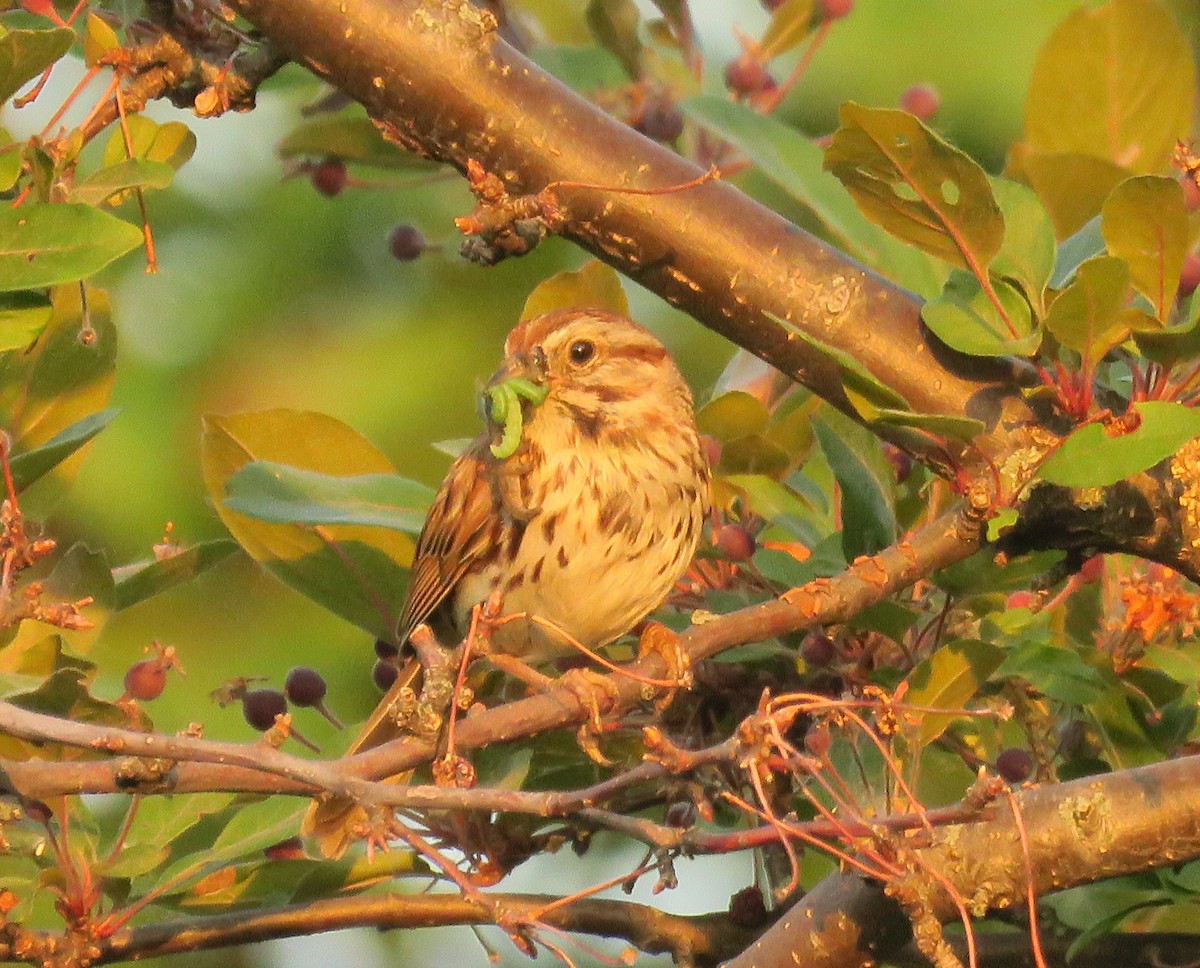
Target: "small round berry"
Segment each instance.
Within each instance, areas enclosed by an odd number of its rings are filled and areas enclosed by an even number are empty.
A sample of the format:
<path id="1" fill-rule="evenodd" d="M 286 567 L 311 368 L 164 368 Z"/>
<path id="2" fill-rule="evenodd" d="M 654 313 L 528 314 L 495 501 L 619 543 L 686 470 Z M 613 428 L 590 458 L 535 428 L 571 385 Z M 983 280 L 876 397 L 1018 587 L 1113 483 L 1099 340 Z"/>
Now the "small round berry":
<path id="1" fill-rule="evenodd" d="M 754 538 L 744 526 L 730 523 L 719 526 L 714 530 L 713 541 L 716 546 L 729 561 L 742 562 L 749 560 L 756 551 L 756 543 Z"/>
<path id="2" fill-rule="evenodd" d="M 826 667 L 833 662 L 837 654 L 837 649 L 832 639 L 822 631 L 815 631 L 809 633 L 805 638 L 801 647 L 801 656 L 808 666 L 816 668 Z"/>
<path id="3" fill-rule="evenodd" d="M 23 809 L 27 817 L 36 822 L 44 824 L 48 824 L 53 818 L 53 811 L 44 801 L 32 798 L 22 798 L 20 802 Z"/>
<path id="4" fill-rule="evenodd" d="M 125 693 L 128 697 L 141 701 L 151 701 L 161 695 L 166 685 L 166 669 L 160 659 L 148 659 L 137 662 L 129 668 L 124 678 Z"/>
<path id="5" fill-rule="evenodd" d="M 821 10 L 824 20 L 834 20 L 841 19 L 849 15 L 853 11 L 855 4 L 854 0 L 821 0 Z"/>
<path id="6" fill-rule="evenodd" d="M 375 663 L 372 672 L 372 677 L 377 687 L 384 692 L 390 689 L 398 677 L 399 669 L 394 663 L 381 659 Z"/>
<path id="7" fill-rule="evenodd" d="M 929 84 L 913 84 L 901 93 L 899 102 L 901 108 L 921 120 L 928 120 L 934 116 L 940 108 L 940 96 L 936 88 Z"/>
<path id="8" fill-rule="evenodd" d="M 324 698 L 327 692 L 327 685 L 323 677 L 314 669 L 301 666 L 292 669 L 286 678 L 284 691 L 288 700 L 295 705 L 302 707 L 312 707 L 318 705 Z"/>
<path id="9" fill-rule="evenodd" d="M 422 233 L 413 225 L 401 223 L 394 227 L 388 237 L 389 250 L 394 258 L 400 261 L 414 261 L 428 248 L 427 243 Z"/>
<path id="10" fill-rule="evenodd" d="M 316 190 L 327 197 L 334 197 L 342 192 L 348 182 L 348 175 L 345 163 L 332 157 L 323 161 L 312 168 L 310 175 L 311 182 Z"/>
<path id="11" fill-rule="evenodd" d="M 391 641 L 386 639 L 377 639 L 374 644 L 374 648 L 377 658 L 384 659 L 392 659 L 399 655 L 400 648 Z"/>
<path id="12" fill-rule="evenodd" d="M 647 137 L 655 141 L 665 143 L 674 142 L 684 131 L 684 121 L 682 113 L 673 103 L 665 99 L 656 99 L 649 102 L 634 123 L 634 128 Z"/>
<path id="13" fill-rule="evenodd" d="M 1016 747 L 1004 749 L 998 756 L 995 763 L 997 773 L 1005 780 L 1011 783 L 1016 783 L 1024 781 L 1033 773 L 1035 765 L 1032 755 L 1028 750 Z"/>
<path id="14" fill-rule="evenodd" d="M 1200 285 L 1200 255 L 1195 251 L 1189 251 L 1186 256 L 1181 271 L 1178 294 L 1182 297 L 1189 297 Z"/>
<path id="15" fill-rule="evenodd" d="M 670 804 L 665 814 L 665 822 L 667 826 L 678 829 L 690 828 L 695 824 L 697 812 L 695 805 L 691 801 L 683 800 L 678 800 Z"/>
<path id="16" fill-rule="evenodd" d="M 763 897 L 759 887 L 749 886 L 737 892 L 731 897 L 729 907 L 730 918 L 737 926 L 748 929 L 759 927 L 766 923 L 768 915 Z"/>
<path id="17" fill-rule="evenodd" d="M 265 731 L 274 725 L 276 716 L 287 713 L 287 700 L 282 693 L 275 689 L 264 688 L 247 691 L 242 698 L 243 714 L 248 724 L 260 731 Z"/>
<path id="18" fill-rule="evenodd" d="M 1024 609 L 1034 610 L 1039 602 L 1038 594 L 1025 590 L 1013 592 L 1007 599 L 1006 606 L 1009 609 L 1026 608 Z"/>
<path id="19" fill-rule="evenodd" d="M 776 84 L 768 69 L 757 59 L 748 54 L 744 54 L 728 63 L 725 72 L 726 85 L 732 91 L 740 95 L 750 95 L 774 89 Z"/>
<path id="20" fill-rule="evenodd" d="M 723 452 L 723 445 L 718 439 L 710 435 L 700 435 L 700 441 L 710 468 L 716 468 L 720 464 Z"/>

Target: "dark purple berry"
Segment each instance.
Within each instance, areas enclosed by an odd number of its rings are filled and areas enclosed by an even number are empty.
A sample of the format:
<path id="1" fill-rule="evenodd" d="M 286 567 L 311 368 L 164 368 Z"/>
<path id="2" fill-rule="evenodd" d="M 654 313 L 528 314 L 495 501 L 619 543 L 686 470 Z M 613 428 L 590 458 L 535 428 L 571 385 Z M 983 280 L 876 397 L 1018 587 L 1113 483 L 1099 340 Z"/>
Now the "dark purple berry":
<path id="1" fill-rule="evenodd" d="M 334 197 L 341 193 L 347 184 L 348 176 L 345 164 L 337 159 L 329 158 L 312 168 L 310 175 L 311 182 L 316 190 L 327 197 Z"/>
<path id="2" fill-rule="evenodd" d="M 767 922 L 767 912 L 764 900 L 760 889 L 751 885 L 737 892 L 731 897 L 729 907 L 730 918 L 737 926 L 748 929 L 759 927 Z"/>
<path id="3" fill-rule="evenodd" d="M 884 444 L 884 455 L 893 468 L 897 483 L 904 483 L 911 474 L 913 463 L 912 458 L 905 452 L 890 444 Z"/>
<path id="4" fill-rule="evenodd" d="M 755 552 L 755 539 L 744 526 L 737 524 L 724 524 L 714 529 L 713 542 L 726 558 L 733 562 L 741 562 L 749 560 Z"/>
<path id="5" fill-rule="evenodd" d="M 996 771 L 1003 779 L 1011 783 L 1016 783 L 1024 781 L 1033 773 L 1035 765 L 1032 755 L 1027 749 L 1014 747 L 1003 750 L 997 757 L 995 764 Z"/>
<path id="6" fill-rule="evenodd" d="M 166 669 L 159 659 L 147 659 L 136 663 L 129 668 L 124 679 L 125 696 L 141 701 L 152 701 L 162 694 L 166 684 Z"/>
<path id="7" fill-rule="evenodd" d="M 336 728 L 342 729 L 344 724 L 325 706 L 324 699 L 327 692 L 327 684 L 323 677 L 315 670 L 308 667 L 295 667 L 289 673 L 285 682 L 285 692 L 288 700 L 296 706 L 314 708 Z"/>
<path id="8" fill-rule="evenodd" d="M 678 829 L 690 828 L 695 824 L 697 812 L 695 805 L 691 801 L 679 800 L 670 804 L 665 814 L 665 822 L 667 826 Z"/>
<path id="9" fill-rule="evenodd" d="M 305 860 L 307 856 L 303 848 L 303 843 L 300 837 L 296 836 L 284 840 L 265 848 L 263 852 L 268 859 L 275 860 Z"/>
<path id="10" fill-rule="evenodd" d="M 31 798 L 21 798 L 21 805 L 26 815 L 32 820 L 44 825 L 49 823 L 53 818 L 53 813 L 50 807 L 43 801 Z"/>
<path id="11" fill-rule="evenodd" d="M 327 692 L 327 685 L 323 677 L 314 669 L 301 666 L 294 668 L 289 672 L 285 682 L 285 693 L 288 700 L 295 705 L 302 707 L 312 707 L 318 705 L 324 698 Z"/>
<path id="12" fill-rule="evenodd" d="M 392 659 L 399 655 L 399 647 L 389 640 L 383 639 L 377 639 L 374 645 L 376 657 L 382 659 Z"/>
<path id="13" fill-rule="evenodd" d="M 380 659 L 375 664 L 372 671 L 372 675 L 375 683 L 380 690 L 384 692 L 388 691 L 395 682 L 399 673 L 399 667 L 391 662 Z"/>
<path id="14" fill-rule="evenodd" d="M 801 656 L 809 667 L 824 667 L 830 665 L 836 657 L 837 651 L 833 641 L 824 631 L 815 631 L 809 633 L 805 638 L 801 647 Z"/>
<path id="15" fill-rule="evenodd" d="M 728 64 L 725 71 L 725 79 L 728 89 L 740 95 L 750 95 L 773 89 L 776 85 L 769 71 L 760 61 L 748 54 L 744 54 Z"/>
<path id="16" fill-rule="evenodd" d="M 417 259 L 427 248 L 426 240 L 420 231 L 414 226 L 402 223 L 394 227 L 389 235 L 388 241 L 389 249 L 393 257 L 400 261 L 412 261 Z"/>
<path id="17" fill-rule="evenodd" d="M 247 691 L 242 698 L 244 716 L 248 724 L 260 731 L 265 731 L 274 726 L 276 717 L 287 713 L 287 701 L 284 694 L 274 689 L 263 688 Z"/>
<path id="18" fill-rule="evenodd" d="M 684 120 L 682 114 L 674 104 L 664 99 L 655 99 L 646 104 L 642 112 L 633 125 L 640 133 L 653 140 L 665 143 L 675 141 L 684 131 Z"/>

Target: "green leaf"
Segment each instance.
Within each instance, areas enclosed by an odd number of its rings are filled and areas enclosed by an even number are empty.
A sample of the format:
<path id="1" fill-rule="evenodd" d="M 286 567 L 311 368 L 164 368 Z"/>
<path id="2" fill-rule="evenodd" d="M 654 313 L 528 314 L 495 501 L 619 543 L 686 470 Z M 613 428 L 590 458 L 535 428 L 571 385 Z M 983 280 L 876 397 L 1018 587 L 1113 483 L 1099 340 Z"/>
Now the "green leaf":
<path id="1" fill-rule="evenodd" d="M 0 295 L 0 352 L 10 350 L 22 350 L 30 346 L 44 330 L 53 317 L 53 309 L 48 298 L 41 292 L 17 291 Z"/>
<path id="2" fill-rule="evenodd" d="M 1186 311 L 1181 313 L 1183 322 L 1170 326 L 1139 331 L 1133 334 L 1139 350 L 1150 359 L 1167 365 L 1200 356 L 1200 299 L 1199 290 L 1191 295 Z"/>
<path id="3" fill-rule="evenodd" d="M 305 157 L 334 157 L 349 162 L 390 170 L 430 171 L 438 168 L 438 163 L 403 150 L 383 137 L 378 128 L 368 117 L 339 115 L 306 121 L 291 131 L 278 146 L 278 153 L 282 158 Z"/>
<path id="4" fill-rule="evenodd" d="M 31 453 L 76 423 L 104 410 L 111 395 L 117 346 L 106 292 L 88 288 L 89 321 L 95 338 L 88 341 L 79 339 L 83 325 L 79 285 L 57 287 L 50 293 L 54 317 L 38 341 L 25 352 L 11 352 L 0 355 L 0 426 L 7 428 L 17 452 Z"/>
<path id="5" fill-rule="evenodd" d="M 984 422 L 975 418 L 938 414 L 926 414 L 906 411 L 879 409 L 869 422 L 872 426 L 891 426 L 920 429 L 934 435 L 954 440 L 971 441 L 986 429 Z"/>
<path id="6" fill-rule="evenodd" d="M 1046 327 L 1062 345 L 1075 350 L 1091 362 L 1097 362 L 1111 349 L 1127 339 L 1138 317 L 1127 310 L 1130 278 L 1128 266 L 1124 260 L 1103 254 L 1079 265 L 1073 282 L 1059 294 L 1051 305 L 1045 321 Z"/>
<path id="7" fill-rule="evenodd" d="M 39 75 L 68 52 L 75 40 L 74 31 L 64 28 L 56 28 L 49 30 L 9 30 L 0 40 L 0 103 L 8 101 L 26 83 Z"/>
<path id="8" fill-rule="evenodd" d="M 139 562 L 113 569 L 114 588 L 113 607 L 117 610 L 126 609 L 166 590 L 196 577 L 237 550 L 238 544 L 228 539 L 212 539 L 189 547 L 176 549 L 167 557 Z"/>
<path id="9" fill-rule="evenodd" d="M 612 268 L 598 260 L 590 260 L 577 270 L 560 272 L 539 283 L 526 299 L 520 318 L 524 320 L 556 310 L 575 308 L 593 308 L 606 309 L 624 316 L 630 315 L 628 301 L 618 275 Z"/>
<path id="10" fill-rule="evenodd" d="M 32 205 L 0 211 L 0 291 L 8 291 L 40 288 L 85 279 L 141 244 L 143 232 L 137 227 L 87 205 L 67 203 Z"/>
<path id="11" fill-rule="evenodd" d="M 193 156 L 196 146 L 195 134 L 182 122 L 175 121 L 159 124 L 142 114 L 133 114 L 126 119 L 133 150 L 129 151 L 123 133 L 119 128 L 113 132 L 105 146 L 103 157 L 103 166 L 115 166 L 131 158 L 164 163 L 176 171 Z"/>
<path id="12" fill-rule="evenodd" d="M 810 34 L 815 12 L 815 0 L 787 0 L 774 10 L 771 20 L 759 44 L 759 52 L 762 59 L 768 61 L 797 47 Z"/>
<path id="13" fill-rule="evenodd" d="M 227 482 L 243 467 L 253 461 L 270 461 L 334 476 L 394 473 L 385 455 L 349 427 L 326 415 L 295 410 L 271 410 L 222 416 L 208 415 L 204 420 L 202 459 L 206 487 L 219 516 L 245 550 L 275 575 L 310 598 L 382 639 L 393 635 L 407 586 L 407 569 L 415 546 L 409 535 L 391 529 L 353 525 L 304 525 L 264 522 L 239 513 L 225 504 Z"/>
<path id="14" fill-rule="evenodd" d="M 790 489 L 773 478 L 760 474 L 731 474 L 722 478 L 726 483 L 744 496 L 747 504 L 752 510 L 772 524 L 783 528 L 809 547 L 813 547 L 820 541 L 820 533 L 811 521 L 812 510 L 803 499 Z"/>
<path id="15" fill-rule="evenodd" d="M 105 20 L 89 11 L 85 21 L 83 45 L 84 61 L 87 67 L 92 68 L 97 67 L 104 56 L 110 52 L 120 47 L 120 41 L 115 31 Z"/>
<path id="16" fill-rule="evenodd" d="M 1073 488 L 1106 486 L 1152 466 L 1175 453 L 1183 444 L 1200 435 L 1200 411 L 1174 402 L 1150 401 L 1130 405 L 1130 416 L 1135 412 L 1140 418 L 1140 425 L 1133 432 L 1114 437 L 1099 423 L 1088 424 L 1074 431 L 1038 469 L 1038 476 L 1051 483 Z"/>
<path id="17" fill-rule="evenodd" d="M 992 293 L 986 292 L 974 274 L 961 270 L 953 270 L 942 295 L 922 306 L 922 318 L 936 336 L 953 349 L 976 356 L 1032 355 L 1040 345 L 1041 331 L 1035 324 L 1030 305 L 1017 287 L 1003 279 L 991 279 Z"/>
<path id="18" fill-rule="evenodd" d="M 637 81 L 642 75 L 641 63 L 643 47 L 639 35 L 640 14 L 633 0 L 589 0 L 586 12 L 587 25 L 596 41 L 619 59 L 629 77 Z"/>
<path id="19" fill-rule="evenodd" d="M 1109 253 L 1127 262 L 1133 286 L 1149 300 L 1158 319 L 1165 323 L 1171 314 L 1188 245 L 1189 228 L 1183 189 L 1176 179 L 1163 176 L 1140 176 L 1128 179 L 1117 186 L 1104 204 L 1102 211 L 1102 231 Z"/>
<path id="20" fill-rule="evenodd" d="M 997 202 L 1003 214 L 1005 230 L 1001 248 L 992 265 L 993 274 L 1016 282 L 1025 295 L 1028 302 L 1041 312 L 1043 293 L 1055 265 L 1056 243 L 1053 225 L 1047 212 L 1033 191 L 1026 186 L 1001 178 L 991 178 L 990 182 Z"/>
<path id="21" fill-rule="evenodd" d="M 363 525 L 390 528 L 417 535 L 422 527 L 435 491 L 425 485 L 391 474 L 371 474 L 352 476 L 333 476 L 266 461 L 253 461 L 240 469 L 227 481 L 225 505 L 235 511 L 259 520 L 286 523 Z"/>
<path id="22" fill-rule="evenodd" d="M 697 427 L 701 433 L 709 435 L 723 442 L 755 434 L 761 434 L 766 430 L 769 417 L 766 405 L 755 396 L 740 390 L 733 390 L 716 397 L 699 410 L 696 415 Z"/>
<path id="23" fill-rule="evenodd" d="M 822 341 L 782 318 L 768 312 L 765 316 L 785 329 L 788 333 L 804 342 L 824 356 L 837 368 L 845 391 L 853 404 L 859 409 L 855 396 L 873 407 L 901 410 L 909 410 L 908 404 L 905 398 L 878 379 L 861 363 L 849 353 Z M 862 414 L 866 420 L 875 410 Z"/>
<path id="24" fill-rule="evenodd" d="M 914 117 L 900 110 L 866 108 L 852 102 L 841 105 L 839 126 L 825 155 L 825 168 L 842 181 L 866 217 L 898 237 L 955 266 L 981 274 L 1000 250 L 1004 233 L 1004 219 L 983 169 L 965 154 L 937 136 Z"/>
<path id="25" fill-rule="evenodd" d="M 760 434 L 752 434 L 729 441 L 722 449 L 721 470 L 728 473 L 759 474 L 777 477 L 783 474 L 793 462 L 788 452 L 765 436 Z"/>
<path id="26" fill-rule="evenodd" d="M 1032 75 L 1025 110 L 1025 144 L 1035 152 L 1087 154 L 1138 173 L 1159 172 L 1167 167 L 1178 139 L 1186 139 L 1190 133 L 1195 102 L 1196 74 L 1191 46 L 1164 5 L 1154 0 L 1112 0 L 1101 5 L 1081 5 L 1063 20 L 1040 50 Z"/>
<path id="27" fill-rule="evenodd" d="M 809 138 L 772 117 L 759 114 L 743 104 L 712 95 L 687 99 L 679 105 L 685 115 L 739 149 L 770 179 L 812 212 L 840 247 L 891 278 L 926 297 L 939 292 L 946 273 L 943 265 L 912 246 L 901 244 L 865 217 L 838 180 L 823 169 L 824 152 Z"/>
<path id="28" fill-rule="evenodd" d="M 1107 160 L 1076 153 L 1045 153 L 1032 151 L 1021 145 L 1014 145 L 1009 155 L 1009 164 L 1006 175 L 1028 181 L 1051 216 L 1058 238 L 1065 238 L 1076 232 L 1100 212 L 1103 203 L 1114 187 L 1131 174 L 1128 170 Z"/>
<path id="29" fill-rule="evenodd" d="M 982 641 L 960 640 L 945 644 L 915 666 L 905 679 L 909 687 L 904 698 L 905 705 L 946 711 L 925 713 L 916 731 L 917 744 L 924 746 L 937 739 L 972 699 L 976 697 L 982 685 L 1001 663 L 1006 653 L 998 647 Z"/>
<path id="30" fill-rule="evenodd" d="M 163 189 L 170 185 L 174 177 L 175 169 L 167 163 L 134 158 L 101 168 L 76 185 L 70 196 L 71 201 L 93 206 L 100 205 L 114 196 L 136 188 L 145 189 Z"/>
<path id="31" fill-rule="evenodd" d="M 87 416 L 64 429 L 48 441 L 30 450 L 16 453 L 11 460 L 10 466 L 17 492 L 22 491 L 85 445 L 103 430 L 118 413 L 117 409 L 111 408 Z"/>
<path id="32" fill-rule="evenodd" d="M 1099 216 L 1095 216 L 1059 245 L 1056 263 L 1049 284 L 1053 289 L 1063 289 L 1073 278 L 1079 266 L 1088 259 L 1106 252 L 1106 244 L 1101 229 Z"/>
<path id="33" fill-rule="evenodd" d="M 1099 672 L 1090 666 L 1072 649 L 1039 642 L 1026 643 L 1008 655 L 995 671 L 996 678 L 1021 678 L 1052 699 L 1074 705 L 1085 705 L 1100 696 L 1109 686 Z"/>
<path id="34" fill-rule="evenodd" d="M 234 795 L 226 792 L 182 795 L 144 797 L 130 805 L 129 810 L 135 810 L 134 821 L 128 830 L 121 850 L 113 862 L 102 869 L 106 877 L 131 878 L 148 873 L 160 865 L 167 857 L 175 840 L 202 821 L 206 817 L 226 809 L 234 800 Z"/>
<path id="35" fill-rule="evenodd" d="M 817 438 L 841 489 L 842 503 L 843 546 L 847 560 L 878 551 L 894 542 L 898 533 L 894 505 L 894 472 L 882 452 L 880 442 L 872 433 L 837 411 L 828 409 L 812 419 Z"/>

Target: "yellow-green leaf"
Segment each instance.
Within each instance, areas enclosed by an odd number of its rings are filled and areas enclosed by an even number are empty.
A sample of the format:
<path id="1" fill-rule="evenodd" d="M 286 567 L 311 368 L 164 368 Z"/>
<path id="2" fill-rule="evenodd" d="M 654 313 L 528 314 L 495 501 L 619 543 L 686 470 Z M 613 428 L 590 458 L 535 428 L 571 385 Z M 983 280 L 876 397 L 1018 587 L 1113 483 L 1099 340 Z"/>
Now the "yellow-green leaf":
<path id="1" fill-rule="evenodd" d="M 108 52 L 120 47 L 120 41 L 112 27 L 105 20 L 93 13 L 89 12 L 86 20 L 83 47 L 85 64 L 89 67 L 95 67 Z"/>
<path id="2" fill-rule="evenodd" d="M 1139 174 L 1162 171 L 1169 162 L 1177 140 L 1190 134 L 1195 102 L 1196 76 L 1192 48 L 1166 7 L 1157 0 L 1112 0 L 1101 5 L 1083 4 L 1065 18 L 1040 51 L 1032 75 L 1025 113 L 1025 144 L 1035 152 L 1088 154 Z"/>
<path id="3" fill-rule="evenodd" d="M 905 705 L 931 711 L 924 711 L 917 728 L 917 742 L 923 746 L 937 739 L 977 694 L 980 688 L 1004 658 L 1004 650 L 983 641 L 961 640 L 948 643 L 914 667 L 907 677 L 908 689 L 904 697 Z"/>
<path id="4" fill-rule="evenodd" d="M 1095 362 L 1128 337 L 1130 320 L 1125 314 L 1130 282 L 1129 268 L 1123 259 L 1105 255 L 1090 259 L 1080 265 L 1071 284 L 1056 297 L 1047 314 L 1045 325 L 1059 342 Z"/>
<path id="5" fill-rule="evenodd" d="M 218 516 L 246 551 L 278 577 L 307 596 L 380 638 L 390 638 L 394 633 L 407 582 L 406 570 L 414 550 L 413 539 L 399 531 L 356 525 L 305 526 L 261 521 L 233 511 L 226 503 L 226 484 L 237 471 L 254 460 L 272 461 L 328 475 L 394 474 L 389 461 L 373 444 L 334 418 L 318 413 L 281 409 L 205 417 L 202 456 L 205 484 Z"/>
<path id="6" fill-rule="evenodd" d="M 825 156 L 825 168 L 838 177 L 850 192 L 864 215 L 900 238 L 957 267 L 981 274 L 1000 249 L 1004 234 L 1004 220 L 984 170 L 968 156 L 936 135 L 911 115 L 899 110 L 866 108 L 851 102 L 841 106 L 840 125 Z"/>
<path id="7" fill-rule="evenodd" d="M 804 40 L 810 32 L 814 17 L 815 0 L 786 0 L 774 12 L 771 20 L 760 42 L 760 55 L 764 61 L 768 61 L 794 48 Z"/>
<path id="8" fill-rule="evenodd" d="M 1053 221 L 1057 238 L 1064 239 L 1079 231 L 1086 223 L 1100 212 L 1102 204 L 1114 187 L 1131 173 L 1108 160 L 1077 153 L 1054 153 L 1033 151 L 1022 145 L 1016 145 L 1010 154 L 1007 175 L 1028 182 L 1045 206 Z"/>
<path id="9" fill-rule="evenodd" d="M 605 309 L 627 316 L 629 312 L 628 301 L 621 284 L 619 275 L 610 267 L 596 260 L 591 260 L 578 270 L 561 272 L 540 283 L 530 294 L 521 313 L 522 321 L 551 311 L 573 308 L 598 308 Z"/>
<path id="10" fill-rule="evenodd" d="M 1166 324 L 1171 315 L 1188 246 L 1188 221 L 1183 189 L 1174 178 L 1150 175 L 1131 178 L 1118 185 L 1102 207 L 1102 231 L 1109 253 L 1127 262 L 1131 283 L 1150 303 L 1158 319 Z"/>

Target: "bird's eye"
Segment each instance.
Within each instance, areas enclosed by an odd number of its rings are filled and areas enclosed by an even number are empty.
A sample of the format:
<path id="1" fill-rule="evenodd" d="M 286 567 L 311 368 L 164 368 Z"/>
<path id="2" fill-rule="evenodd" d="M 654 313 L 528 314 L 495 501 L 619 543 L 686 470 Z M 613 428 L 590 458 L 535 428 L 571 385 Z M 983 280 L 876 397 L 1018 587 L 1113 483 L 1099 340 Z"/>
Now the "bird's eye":
<path id="1" fill-rule="evenodd" d="M 577 340 L 570 345 L 569 354 L 571 362 L 576 365 L 582 365 L 588 362 L 595 355 L 595 344 L 588 340 Z"/>

